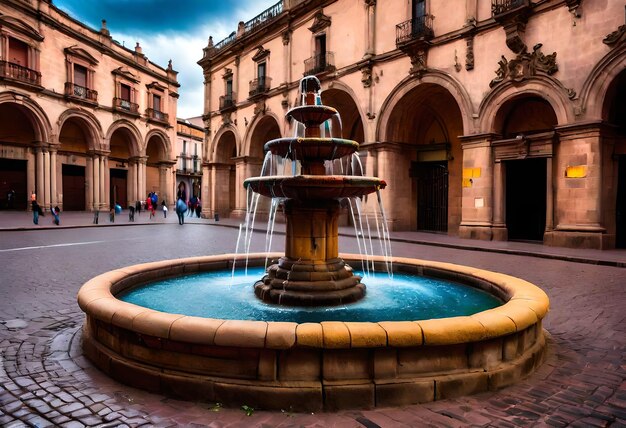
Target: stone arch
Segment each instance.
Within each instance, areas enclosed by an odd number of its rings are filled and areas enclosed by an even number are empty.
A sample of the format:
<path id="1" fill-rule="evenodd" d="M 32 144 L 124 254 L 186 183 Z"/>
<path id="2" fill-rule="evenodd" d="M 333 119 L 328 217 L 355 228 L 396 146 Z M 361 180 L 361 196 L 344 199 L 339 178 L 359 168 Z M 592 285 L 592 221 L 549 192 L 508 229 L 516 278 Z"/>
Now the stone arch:
<path id="1" fill-rule="evenodd" d="M 264 155 L 263 146 L 269 140 L 282 137 L 281 133 L 280 120 L 274 113 L 268 112 L 263 115 L 256 115 L 249 125 L 243 140 L 243 145 L 241 151 L 241 155 L 263 159 Z"/>
<path id="2" fill-rule="evenodd" d="M 39 142 L 49 142 L 51 138 L 51 132 L 52 128 L 51 123 L 43 109 L 34 101 L 30 97 L 14 91 L 7 91 L 0 94 L 0 105 L 7 103 L 16 105 L 21 113 L 23 113 L 29 121 L 32 127 L 34 135 L 34 141 Z"/>
<path id="3" fill-rule="evenodd" d="M 209 147 L 207 155 L 209 155 L 204 158 L 208 159 L 212 162 L 222 162 L 223 160 L 218 153 L 218 146 L 220 145 L 220 141 L 223 141 L 224 137 L 229 138 L 228 133 L 232 133 L 232 137 L 236 148 L 236 152 L 235 156 L 241 153 L 240 146 L 241 146 L 239 134 L 236 128 L 231 124 L 225 124 L 218 130 Z"/>
<path id="4" fill-rule="evenodd" d="M 475 132 L 473 120 L 474 109 L 469 94 L 461 84 L 451 76 L 443 72 L 436 70 L 432 70 L 419 79 L 410 76 L 404 79 L 399 83 L 385 100 L 381 106 L 380 113 L 377 123 L 376 136 L 376 141 L 386 141 L 385 137 L 388 133 L 387 127 L 390 116 L 397 105 L 403 97 L 419 86 L 425 84 L 430 84 L 439 86 L 450 94 L 455 101 L 460 110 L 463 126 L 463 134 L 469 134 Z"/>
<path id="5" fill-rule="evenodd" d="M 234 127 L 227 125 L 221 128 L 214 138 L 210 164 L 211 200 L 212 214 L 216 214 L 223 217 L 229 217 L 233 211 L 237 209 L 238 200 L 242 198 L 242 183 L 237 183 L 237 166 L 235 158 L 238 154 L 239 140 Z"/>
<path id="6" fill-rule="evenodd" d="M 166 133 L 161 130 L 157 129 L 153 129 L 149 131 L 144 140 L 143 147 L 142 151 L 147 154 L 148 148 L 148 144 L 152 141 L 159 141 L 163 150 L 163 160 L 170 160 L 172 152 L 172 147 L 171 142 L 169 138 Z"/>
<path id="7" fill-rule="evenodd" d="M 61 143 L 61 131 L 68 120 L 77 120 L 81 125 L 82 130 L 87 133 L 90 138 L 87 140 L 89 150 L 102 149 L 102 143 L 104 138 L 101 125 L 94 115 L 89 112 L 74 109 L 70 109 L 63 112 L 59 117 L 57 121 L 57 125 L 56 142 Z"/>
<path id="8" fill-rule="evenodd" d="M 323 104 L 328 105 L 337 109 L 340 115 L 342 122 L 343 133 L 342 137 L 355 140 L 360 143 L 367 141 L 367 137 L 365 129 L 366 117 L 355 93 L 349 86 L 339 81 L 331 81 L 327 89 L 323 90 L 321 94 Z"/>
<path id="9" fill-rule="evenodd" d="M 525 97 L 538 97 L 547 101 L 551 106 L 557 117 L 558 124 L 564 124 L 573 122 L 574 118 L 574 111 L 573 106 L 560 82 L 550 77 L 544 76 L 535 76 L 522 83 L 505 82 L 498 85 L 483 99 L 479 108 L 479 122 L 478 131 L 488 133 L 492 132 L 497 133 L 498 121 L 501 117 L 497 114 L 502 111 L 501 108 L 513 100 Z"/>
<path id="10" fill-rule="evenodd" d="M 582 111 L 584 111 L 587 118 L 592 119 L 605 119 L 608 113 L 605 101 L 611 85 L 626 68 L 626 44 L 623 44 L 617 48 L 612 50 L 598 62 L 589 75 L 583 85 L 580 95 L 580 103 Z"/>
<path id="11" fill-rule="evenodd" d="M 455 235 L 460 227 L 462 190 L 462 165 L 463 153 L 459 136 L 463 135 L 471 124 L 471 106 L 467 94 L 452 80 L 442 78 L 443 73 L 435 74 L 429 78 L 405 80 L 403 85 L 395 90 L 385 102 L 378 123 L 377 138 L 379 143 L 369 146 L 370 151 L 377 151 L 378 176 L 385 178 L 393 192 L 389 192 L 388 199 L 396 201 L 393 208 L 386 208 L 395 222 L 394 229 L 446 232 Z"/>
<path id="12" fill-rule="evenodd" d="M 112 123 L 106 134 L 105 140 L 108 145 L 107 149 L 111 150 L 111 139 L 116 132 L 121 131 L 130 139 L 130 145 L 129 150 L 130 156 L 139 156 L 144 152 L 142 149 L 142 140 L 141 134 L 135 125 L 129 121 L 124 119 L 122 119 Z"/>

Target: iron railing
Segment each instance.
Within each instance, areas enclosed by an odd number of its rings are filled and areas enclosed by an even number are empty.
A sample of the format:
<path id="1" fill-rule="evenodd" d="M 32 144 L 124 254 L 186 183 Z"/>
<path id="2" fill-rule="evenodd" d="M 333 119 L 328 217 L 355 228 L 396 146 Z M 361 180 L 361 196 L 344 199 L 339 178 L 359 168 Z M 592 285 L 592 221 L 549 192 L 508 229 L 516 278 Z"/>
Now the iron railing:
<path id="1" fill-rule="evenodd" d="M 168 122 L 168 114 L 152 108 L 148 108 L 146 111 L 146 115 L 151 119 L 162 122 Z"/>
<path id="2" fill-rule="evenodd" d="M 236 94 L 233 92 L 220 97 L 219 102 L 220 110 L 222 110 L 235 107 Z"/>
<path id="3" fill-rule="evenodd" d="M 98 95 L 97 91 L 69 82 L 65 82 L 65 95 L 67 96 L 79 98 L 88 100 L 93 102 L 97 102 L 97 95 Z"/>
<path id="4" fill-rule="evenodd" d="M 138 111 L 139 105 L 137 104 L 121 98 L 114 98 L 113 101 L 113 109 L 129 112 L 134 114 L 138 114 Z"/>
<path id="5" fill-rule="evenodd" d="M 420 16 L 396 25 L 396 45 L 404 44 L 413 40 L 422 39 L 429 39 L 435 36 L 432 27 L 432 15 L 423 15 L 425 16 Z"/>
<path id="6" fill-rule="evenodd" d="M 307 76 L 317 74 L 334 69 L 334 52 L 324 52 L 316 55 L 306 60 L 305 61 L 305 70 L 304 74 Z"/>
<path id="7" fill-rule="evenodd" d="M 504 14 L 516 10 L 516 9 L 529 6 L 529 0 L 492 0 L 492 15 L 494 16 Z"/>
<path id="8" fill-rule="evenodd" d="M 8 78 L 27 83 L 35 85 L 41 86 L 41 72 L 13 63 L 6 61 L 0 61 L 0 77 Z"/>
<path id="9" fill-rule="evenodd" d="M 250 87 L 249 96 L 251 97 L 268 92 L 271 86 L 271 78 L 267 76 L 264 76 L 250 81 Z"/>
<path id="10" fill-rule="evenodd" d="M 283 12 L 284 8 L 283 0 L 281 0 L 244 24 L 244 30 L 243 34 L 260 29 L 274 20 Z M 214 55 L 234 43 L 237 38 L 237 32 L 233 32 L 227 37 L 214 45 L 212 50 L 208 49 L 208 55 Z"/>

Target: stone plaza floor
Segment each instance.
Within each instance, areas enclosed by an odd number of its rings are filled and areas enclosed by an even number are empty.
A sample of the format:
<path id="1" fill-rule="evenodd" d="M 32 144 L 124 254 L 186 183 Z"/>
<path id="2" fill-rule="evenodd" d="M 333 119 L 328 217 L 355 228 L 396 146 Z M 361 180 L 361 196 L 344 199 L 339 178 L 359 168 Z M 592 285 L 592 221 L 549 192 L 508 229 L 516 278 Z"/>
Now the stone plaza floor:
<path id="1" fill-rule="evenodd" d="M 529 243 L 468 241 L 442 235 L 411 232 L 392 233 L 394 255 L 444 261 L 493 270 L 524 278 L 544 289 L 551 299 L 551 311 L 543 322 L 549 338 L 548 356 L 542 368 L 520 383 L 498 391 L 413 406 L 309 414 L 255 409 L 250 416 L 239 408 L 223 408 L 213 403 L 185 402 L 141 391 L 108 379 L 82 356 L 80 344 L 83 315 L 76 303 L 76 292 L 87 279 L 115 268 L 148 261 L 234 252 L 238 222 L 226 220 L 189 219 L 187 224 L 179 227 L 175 216 L 150 218 L 143 212 L 133 224 L 120 215 L 113 224 L 103 215 L 95 226 L 90 213 L 62 213 L 60 227 L 52 225 L 48 215 L 35 227 L 29 213 L 0 211 L 0 426 L 116 427 L 120 426 L 299 427 L 414 427 L 419 426 L 452 427 L 479 426 L 509 427 L 520 426 L 626 426 L 626 250 L 602 251 L 551 248 Z M 355 242 L 343 228 L 339 248 L 345 252 L 357 252 Z M 279 251 L 282 239 L 274 238 Z"/>

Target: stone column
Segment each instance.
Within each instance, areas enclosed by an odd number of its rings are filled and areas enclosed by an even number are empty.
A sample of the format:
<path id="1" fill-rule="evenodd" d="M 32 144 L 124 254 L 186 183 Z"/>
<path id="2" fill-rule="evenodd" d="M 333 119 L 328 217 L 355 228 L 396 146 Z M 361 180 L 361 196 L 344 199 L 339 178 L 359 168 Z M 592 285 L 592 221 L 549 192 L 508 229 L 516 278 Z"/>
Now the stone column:
<path id="1" fill-rule="evenodd" d="M 36 190 L 36 162 L 35 158 L 34 149 L 30 149 L 26 151 L 27 157 L 27 191 L 26 195 L 27 201 L 27 209 L 31 211 L 30 197 L 31 193 Z"/>
<path id="2" fill-rule="evenodd" d="M 367 10 L 368 20 L 367 18 L 366 32 L 365 36 L 367 41 L 365 56 L 368 57 L 374 55 L 375 51 L 376 22 L 376 0 L 365 0 Z"/>
<path id="3" fill-rule="evenodd" d="M 235 159 L 235 208 L 230 215 L 235 218 L 244 218 L 247 210 L 247 191 L 243 186 L 243 181 L 249 176 L 249 165 L 246 157 L 240 157 Z"/>
<path id="4" fill-rule="evenodd" d="M 54 150 L 50 150 L 50 177 L 51 199 L 51 205 L 54 206 L 58 205 L 59 201 L 58 201 L 57 178 L 57 152 L 55 148 Z"/>
<path id="5" fill-rule="evenodd" d="M 211 217 L 212 204 L 210 200 L 210 184 L 212 181 L 210 178 L 210 170 L 208 164 L 202 164 L 202 185 L 201 190 L 202 212 L 202 217 Z"/>
<path id="6" fill-rule="evenodd" d="M 94 205 L 94 191 L 93 168 L 93 160 L 91 157 L 87 157 L 86 162 L 86 210 L 91 211 L 95 211 L 96 207 Z"/>
<path id="7" fill-rule="evenodd" d="M 38 203 L 43 203 L 44 197 L 44 159 L 43 152 L 42 148 L 36 148 L 36 162 L 37 166 L 36 183 L 37 183 L 36 188 L 36 195 Z"/>
<path id="8" fill-rule="evenodd" d="M 128 195 L 129 203 L 134 204 L 138 200 L 136 196 L 137 185 L 136 180 L 137 173 L 136 170 L 136 163 L 134 160 L 130 161 L 129 159 L 128 176 L 128 190 L 129 188 Z"/>
<path id="9" fill-rule="evenodd" d="M 105 169 L 104 156 L 99 156 L 99 193 L 100 207 L 105 210 L 109 207 L 106 202 L 105 191 Z"/>
<path id="10" fill-rule="evenodd" d="M 545 244 L 559 246 L 602 249 L 610 247 L 615 237 L 607 235 L 603 224 L 602 199 L 603 190 L 602 175 L 602 122 L 587 122 L 556 127 L 559 138 L 557 161 L 554 166 L 553 174 L 556 188 L 554 230 L 544 235 Z"/>
<path id="11" fill-rule="evenodd" d="M 147 196 L 146 187 L 146 168 L 147 158 L 141 157 L 139 163 L 139 190 L 140 200 L 144 200 Z"/>
<path id="12" fill-rule="evenodd" d="M 291 39 L 292 33 L 289 29 L 282 33 L 283 53 L 283 83 L 288 84 L 291 80 L 291 74 L 292 66 L 291 68 L 292 46 Z"/>
<path id="13" fill-rule="evenodd" d="M 554 228 L 554 194 L 553 165 L 553 157 L 546 158 L 546 219 L 545 232 L 551 232 Z"/>
<path id="14" fill-rule="evenodd" d="M 44 149 L 43 155 L 44 161 L 44 186 L 43 203 L 44 207 L 49 210 L 50 208 L 51 195 L 50 192 L 50 177 L 51 173 L 50 166 L 50 154 L 48 150 Z"/>
<path id="15" fill-rule="evenodd" d="M 491 142 L 496 136 L 492 134 L 478 134 L 461 137 L 463 153 L 463 166 L 461 216 L 461 221 L 459 229 L 459 236 L 465 238 L 489 240 L 494 239 L 493 232 L 494 204 L 494 186 L 501 186 L 504 182 L 495 181 L 493 171 L 493 159 Z M 499 189 L 502 199 L 504 194 L 504 189 Z"/>
<path id="16" fill-rule="evenodd" d="M 102 158 L 104 162 L 103 164 L 104 184 L 104 193 L 102 197 L 106 207 L 110 207 L 110 177 L 109 160 L 108 155 L 104 155 Z"/>
<path id="17" fill-rule="evenodd" d="M 411 192 L 405 191 L 407 183 L 407 179 L 406 175 L 409 168 L 410 164 L 406 156 L 403 156 L 401 144 L 396 143 L 378 143 L 376 147 L 378 163 L 378 176 L 384 178 L 387 184 L 387 190 L 381 192 L 381 196 L 386 212 L 389 230 L 394 230 L 406 226 L 407 218 L 407 208 L 411 203 Z M 367 195 L 368 200 L 371 198 L 376 198 L 376 194 Z"/>
<path id="18" fill-rule="evenodd" d="M 93 157 L 93 206 L 95 210 L 101 210 L 100 197 L 100 161 L 99 157 L 96 153 Z"/>
<path id="19" fill-rule="evenodd" d="M 508 232 L 505 221 L 506 215 L 506 204 L 505 198 L 506 192 L 505 185 L 506 181 L 504 167 L 501 161 L 497 161 L 494 163 L 493 184 L 494 193 L 493 214 L 493 240 L 502 240 L 504 241 L 508 239 Z"/>

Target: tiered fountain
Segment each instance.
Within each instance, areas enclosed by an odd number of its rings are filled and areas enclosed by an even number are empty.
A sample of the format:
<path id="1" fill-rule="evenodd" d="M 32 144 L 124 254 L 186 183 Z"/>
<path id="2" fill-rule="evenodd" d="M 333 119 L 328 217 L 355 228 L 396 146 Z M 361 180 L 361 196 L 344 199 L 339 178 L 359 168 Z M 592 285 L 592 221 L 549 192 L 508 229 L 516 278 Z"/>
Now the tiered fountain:
<path id="1" fill-rule="evenodd" d="M 284 176 L 272 175 L 248 179 L 244 185 L 264 195 L 282 199 L 287 222 L 285 254 L 218 255 L 149 263 L 114 270 L 92 279 L 81 288 L 77 301 L 87 316 L 82 335 L 84 353 L 91 361 L 110 376 L 133 386 L 181 398 L 265 408 L 315 411 L 413 404 L 501 388 L 529 375 L 543 360 L 545 341 L 541 321 L 548 311 L 549 299 L 539 288 L 521 279 L 465 266 L 405 258 L 393 258 L 393 271 L 417 278 L 434 277 L 465 285 L 461 300 L 473 289 L 483 290 L 504 303 L 490 309 L 466 312 L 451 311 L 434 320 L 415 312 L 398 322 L 388 312 L 366 322 L 353 322 L 354 309 L 368 300 L 361 280 L 344 261 L 355 262 L 360 256 L 338 253 L 338 215 L 340 198 L 366 195 L 386 186 L 384 180 L 368 177 L 325 175 L 324 163 L 356 152 L 357 143 L 320 134 L 320 127 L 330 118 L 337 118 L 335 110 L 315 103 L 319 86 L 317 79 L 307 79 L 301 84 L 306 104 L 291 110 L 287 116 L 304 125 L 304 137 L 273 140 L 266 145 L 266 150 L 294 162 L 296 174 Z M 267 303 L 249 298 L 265 308 L 259 318 L 240 319 L 242 302 L 226 315 L 177 314 L 175 310 L 148 307 L 122 301 L 122 295 L 133 290 L 149 291 L 157 280 L 170 277 L 176 281 L 190 274 L 207 275 L 217 270 L 230 271 L 235 263 L 247 259 L 247 266 L 263 266 L 268 256 L 279 260 L 254 287 L 255 294 Z M 345 313 L 344 321 L 302 321 L 300 316 L 279 323 L 271 314 L 290 311 L 281 305 L 299 306 L 335 305 Z M 174 301 L 200 287 L 201 277 L 197 275 L 176 294 L 158 300 L 158 304 Z M 226 296 L 235 295 L 235 285 L 226 288 L 225 297 L 213 297 L 220 284 L 204 281 L 211 297 L 225 307 Z M 369 258 L 378 268 L 387 264 L 384 256 Z M 288 309 L 300 314 L 308 314 L 309 308 Z M 435 292 L 432 285 L 423 285 L 429 295 Z M 438 306 L 453 306 L 448 299 Z M 390 280 L 387 289 L 398 286 Z M 194 309 L 198 306 L 196 297 L 192 299 Z"/>
<path id="2" fill-rule="evenodd" d="M 263 176 L 246 179 L 243 185 L 264 196 L 284 199 L 284 210 L 286 218 L 286 236 L 285 255 L 275 264 L 270 267 L 266 276 L 254 286 L 256 295 L 264 301 L 295 306 L 315 306 L 336 305 L 357 301 L 365 295 L 365 286 L 339 256 L 338 247 L 338 220 L 340 209 L 339 199 L 362 196 L 386 187 L 384 180 L 374 177 L 335 175 L 326 175 L 325 162 L 350 156 L 358 150 L 358 145 L 355 141 L 330 137 L 321 137 L 323 125 L 339 113 L 333 108 L 318 104 L 320 87 L 316 77 L 306 77 L 301 82 L 301 92 L 304 104 L 289 111 L 286 117 L 304 125 L 304 136 L 272 140 L 265 145 L 265 150 L 273 155 L 300 163 L 302 174 L 289 176 Z"/>

